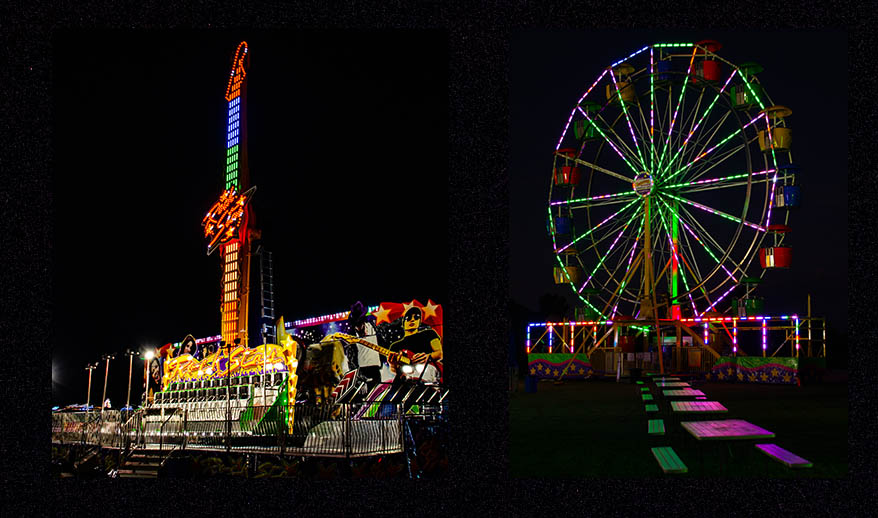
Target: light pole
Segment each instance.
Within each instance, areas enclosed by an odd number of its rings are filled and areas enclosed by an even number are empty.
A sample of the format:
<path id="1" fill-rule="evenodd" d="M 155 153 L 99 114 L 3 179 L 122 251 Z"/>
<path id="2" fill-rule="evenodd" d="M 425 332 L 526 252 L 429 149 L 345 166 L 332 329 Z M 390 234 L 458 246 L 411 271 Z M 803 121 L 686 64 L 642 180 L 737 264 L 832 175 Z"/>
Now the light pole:
<path id="1" fill-rule="evenodd" d="M 89 373 L 88 387 L 87 396 L 87 402 L 85 407 L 86 413 L 89 407 L 90 401 L 90 393 L 92 377 L 92 371 L 97 367 L 97 363 L 87 364 L 86 371 L 87 369 Z"/>
<path id="2" fill-rule="evenodd" d="M 102 407 L 101 413 L 103 413 L 104 405 L 105 400 L 106 402 L 106 392 L 108 376 L 109 360 L 114 358 L 116 356 L 112 354 L 107 354 L 101 357 L 106 361 L 105 379 L 102 398 L 101 403 Z"/>
<path id="3" fill-rule="evenodd" d="M 133 357 L 138 354 L 135 350 L 128 349 L 125 354 L 129 356 L 129 378 L 127 395 L 126 400 L 126 408 L 130 408 L 130 395 L 132 378 L 133 362 Z"/>
<path id="4" fill-rule="evenodd" d="M 146 387 L 144 399 L 144 406 L 148 406 L 149 400 L 149 380 L 150 376 L 149 369 L 149 363 L 154 357 L 154 353 L 151 349 L 145 353 L 144 357 L 145 361 Z"/>

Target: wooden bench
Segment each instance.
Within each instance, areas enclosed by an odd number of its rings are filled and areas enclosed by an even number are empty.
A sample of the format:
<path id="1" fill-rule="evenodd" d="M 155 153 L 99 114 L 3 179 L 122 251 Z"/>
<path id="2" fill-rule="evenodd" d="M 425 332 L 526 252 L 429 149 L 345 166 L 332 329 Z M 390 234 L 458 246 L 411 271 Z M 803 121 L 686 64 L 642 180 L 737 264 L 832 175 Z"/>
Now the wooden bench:
<path id="1" fill-rule="evenodd" d="M 658 412 L 658 405 L 652 404 L 647 404 L 645 407 L 646 412 Z"/>
<path id="2" fill-rule="evenodd" d="M 653 396 L 651 394 L 645 393 L 643 394 L 642 395 L 642 400 L 645 401 L 651 401 L 653 400 Z"/>
<path id="3" fill-rule="evenodd" d="M 650 419 L 648 422 L 648 435 L 665 435 L 665 431 L 664 422 L 662 419 Z"/>
<path id="4" fill-rule="evenodd" d="M 756 444 L 755 447 L 772 458 L 786 465 L 791 468 L 805 468 L 812 467 L 812 463 L 772 443 L 766 444 Z"/>
<path id="5" fill-rule="evenodd" d="M 664 473 L 686 473 L 688 469 L 675 452 L 672 447 L 652 447 L 651 451 L 661 467 Z"/>

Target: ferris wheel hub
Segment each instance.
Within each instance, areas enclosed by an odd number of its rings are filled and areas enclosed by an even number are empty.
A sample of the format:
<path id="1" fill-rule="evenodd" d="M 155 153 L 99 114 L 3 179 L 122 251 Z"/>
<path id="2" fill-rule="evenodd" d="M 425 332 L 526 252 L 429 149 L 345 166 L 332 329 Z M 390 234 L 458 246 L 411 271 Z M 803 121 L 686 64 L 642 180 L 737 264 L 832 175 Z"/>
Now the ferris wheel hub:
<path id="1" fill-rule="evenodd" d="M 653 181 L 652 176 L 647 172 L 645 171 L 638 174 L 635 178 L 632 185 L 635 192 L 642 197 L 646 197 L 650 195 L 653 189 Z"/>

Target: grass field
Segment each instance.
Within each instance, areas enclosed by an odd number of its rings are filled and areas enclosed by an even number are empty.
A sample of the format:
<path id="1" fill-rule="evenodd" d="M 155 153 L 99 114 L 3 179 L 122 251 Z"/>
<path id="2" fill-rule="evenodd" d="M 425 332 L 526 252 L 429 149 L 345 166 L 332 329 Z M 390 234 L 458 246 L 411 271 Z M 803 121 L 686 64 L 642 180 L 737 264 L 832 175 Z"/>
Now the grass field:
<path id="1" fill-rule="evenodd" d="M 557 386 L 551 381 L 539 382 L 537 393 L 524 393 L 522 385 L 510 397 L 510 475 L 514 477 L 703 477 L 786 478 L 840 478 L 848 475 L 848 401 L 846 384 L 827 384 L 808 386 L 767 385 L 705 382 L 692 385 L 704 392 L 708 400 L 720 401 L 729 411 L 710 419 L 743 419 L 775 433 L 776 438 L 758 441 L 698 442 L 668 416 L 666 400 L 659 400 L 661 415 L 646 414 L 639 386 L 624 380 L 618 384 L 613 380 L 569 381 Z M 814 463 L 812 468 L 792 469 L 755 450 L 754 442 L 773 443 Z M 672 446 L 688 469 L 686 474 L 664 474 L 650 451 L 655 446 Z M 664 418 L 667 428 L 665 436 L 648 436 L 647 419 Z M 648 382 L 652 395 L 659 391 Z"/>

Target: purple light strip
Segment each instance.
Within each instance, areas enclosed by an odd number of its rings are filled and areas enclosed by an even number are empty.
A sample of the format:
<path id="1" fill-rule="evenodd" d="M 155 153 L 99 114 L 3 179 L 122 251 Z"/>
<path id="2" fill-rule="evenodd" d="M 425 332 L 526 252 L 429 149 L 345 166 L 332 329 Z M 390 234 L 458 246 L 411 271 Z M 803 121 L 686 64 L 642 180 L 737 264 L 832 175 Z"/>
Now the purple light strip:
<path id="1" fill-rule="evenodd" d="M 639 233 L 633 244 L 631 250 L 623 279 L 625 278 L 630 270 L 631 265 L 633 261 L 634 253 L 637 247 L 639 241 L 640 235 Z M 624 290 L 625 284 L 622 284 L 619 291 L 619 296 L 616 302 L 610 315 L 610 319 L 614 319 L 619 303 L 619 299 L 621 299 L 622 291 Z"/>
<path id="2" fill-rule="evenodd" d="M 650 159 L 650 170 L 654 169 L 655 148 L 654 147 L 654 52 L 653 48 L 650 48 L 650 136 L 651 150 Z"/>
<path id="3" fill-rule="evenodd" d="M 556 146 L 556 151 L 559 149 L 568 129 L 577 108 L 579 108 L 579 105 L 598 83 L 603 77 L 609 69 L 605 69 L 604 71 L 582 96 L 578 102 L 576 107 L 571 113 L 565 126 L 561 136 Z"/>
<path id="4" fill-rule="evenodd" d="M 583 202 L 594 201 L 603 199 L 607 199 L 621 196 L 632 195 L 633 191 L 625 191 L 625 192 L 610 194 L 600 195 L 591 197 L 559 201 L 550 203 L 550 206 L 569 204 Z"/>
<path id="5" fill-rule="evenodd" d="M 622 99 L 621 93 L 616 80 L 615 75 L 611 69 L 611 78 L 613 82 L 617 92 L 619 96 L 619 101 L 622 106 L 625 115 L 627 124 L 628 125 L 634 147 L 637 152 L 639 159 L 640 159 L 642 168 L 646 167 L 642 154 L 635 135 L 633 129 L 630 118 L 628 115 L 627 110 L 625 103 Z"/>
<path id="6" fill-rule="evenodd" d="M 585 237 L 591 233 L 595 231 L 608 221 L 616 216 L 629 207 L 634 203 L 638 201 L 636 198 L 624 206 L 617 212 L 609 216 L 604 220 L 599 223 L 594 227 L 583 234 L 564 247 L 555 250 L 555 254 L 562 252 L 574 244 L 581 239 Z"/>
<path id="7" fill-rule="evenodd" d="M 687 70 L 686 78 L 684 79 L 683 86 L 681 90 L 681 94 L 678 100 L 678 104 L 673 115 L 671 124 L 669 128 L 668 139 L 665 144 L 662 151 L 662 156 L 659 163 L 659 169 L 663 165 L 661 163 L 666 151 L 670 146 L 671 135 L 681 104 L 685 91 L 688 79 L 691 72 L 697 50 L 697 46 L 693 51 L 689 66 Z"/>
<path id="8" fill-rule="evenodd" d="M 707 179 L 668 185 L 667 184 L 666 188 L 684 187 L 702 184 L 714 183 L 718 182 L 731 180 L 741 178 L 745 178 L 749 175 L 745 174 L 733 175 L 728 177 Z M 775 169 L 770 169 L 751 173 L 753 174 L 751 176 L 764 175 L 776 172 L 778 171 Z"/>
<path id="9" fill-rule="evenodd" d="M 651 48 L 648 46 L 646 46 L 641 49 L 631 54 L 627 57 L 620 60 L 616 62 L 611 65 L 611 68 L 616 66 L 634 57 L 644 51 L 648 48 Z"/>
<path id="10" fill-rule="evenodd" d="M 664 193 L 671 198 L 689 204 L 706 211 L 714 214 L 743 224 L 760 231 L 765 232 L 766 228 L 736 217 L 711 208 L 696 202 L 675 196 L 669 193 Z"/>

